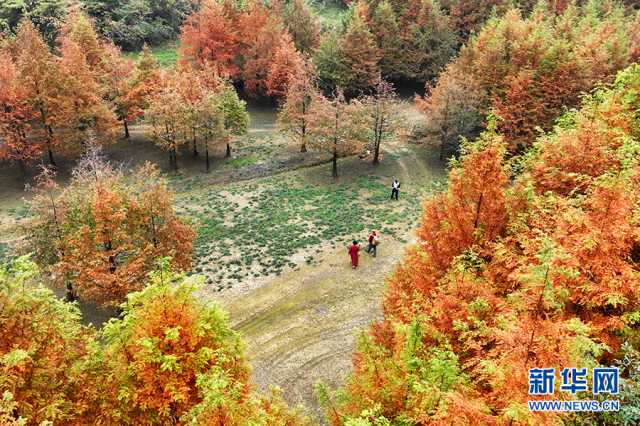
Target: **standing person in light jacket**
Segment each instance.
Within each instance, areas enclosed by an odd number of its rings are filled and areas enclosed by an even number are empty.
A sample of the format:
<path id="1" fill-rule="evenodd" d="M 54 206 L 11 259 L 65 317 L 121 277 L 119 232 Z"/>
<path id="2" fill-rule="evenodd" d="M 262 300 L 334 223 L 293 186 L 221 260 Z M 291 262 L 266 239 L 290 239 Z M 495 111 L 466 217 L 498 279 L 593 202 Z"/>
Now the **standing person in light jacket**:
<path id="1" fill-rule="evenodd" d="M 391 199 L 395 199 L 398 200 L 399 194 L 399 190 L 401 185 L 399 181 L 396 179 L 394 179 L 392 185 Z"/>

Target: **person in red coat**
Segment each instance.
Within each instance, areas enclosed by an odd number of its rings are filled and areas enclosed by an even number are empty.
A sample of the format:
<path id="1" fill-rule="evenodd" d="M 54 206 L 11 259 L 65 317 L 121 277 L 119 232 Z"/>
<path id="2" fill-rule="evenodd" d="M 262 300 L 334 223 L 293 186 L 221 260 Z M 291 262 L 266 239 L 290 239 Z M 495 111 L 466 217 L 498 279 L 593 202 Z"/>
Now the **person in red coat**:
<path id="1" fill-rule="evenodd" d="M 351 258 L 352 269 L 356 269 L 358 266 L 360 244 L 355 240 L 354 240 L 349 248 L 348 252 Z"/>

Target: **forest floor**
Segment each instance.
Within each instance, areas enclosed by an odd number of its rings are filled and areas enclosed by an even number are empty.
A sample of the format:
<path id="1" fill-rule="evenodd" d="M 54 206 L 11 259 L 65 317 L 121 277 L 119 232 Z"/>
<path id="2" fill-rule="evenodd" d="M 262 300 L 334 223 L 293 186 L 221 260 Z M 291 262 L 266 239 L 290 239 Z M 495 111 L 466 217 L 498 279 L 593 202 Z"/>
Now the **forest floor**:
<path id="1" fill-rule="evenodd" d="M 445 169 L 431 149 L 420 146 L 393 143 L 386 146 L 382 163 L 376 166 L 355 156 L 339 160 L 340 178 L 332 180 L 327 155 L 313 153 L 299 154 L 297 146 L 275 132 L 273 112 L 264 107 L 251 110 L 252 122 L 249 134 L 234 143 L 233 158 L 224 160 L 222 146 L 215 150 L 211 173 L 205 173 L 202 156 L 194 158 L 186 146 L 180 161 L 180 173 L 167 175 L 174 191 L 177 212 L 192 223 L 197 233 L 194 249 L 194 271 L 207 277 L 201 297 L 218 301 L 229 314 L 233 327 L 241 332 L 254 370 L 254 381 L 261 388 L 278 385 L 289 403 L 305 405 L 320 420 L 322 416 L 312 387 L 318 380 L 332 386 L 340 385 L 351 368 L 351 356 L 358 332 L 380 317 L 380 303 L 386 277 L 400 260 L 421 212 L 421 200 L 444 187 Z M 19 237 L 15 225 L 27 216 L 22 177 L 5 168 L 0 171 L 0 253 Z M 132 169 L 149 160 L 167 171 L 167 155 L 146 141 L 143 127 L 134 126 L 130 140 L 121 141 L 105 150 L 110 160 Z M 371 228 L 383 233 L 379 256 L 375 259 L 363 253 L 359 270 L 351 270 L 346 250 L 350 240 L 357 239 L 364 242 Z M 112 314 L 83 302 L 84 320 L 99 325 Z M 390 201 L 390 183 L 395 176 L 402 181 L 400 201 Z M 67 180 L 72 163 L 60 158 L 62 184 Z"/>

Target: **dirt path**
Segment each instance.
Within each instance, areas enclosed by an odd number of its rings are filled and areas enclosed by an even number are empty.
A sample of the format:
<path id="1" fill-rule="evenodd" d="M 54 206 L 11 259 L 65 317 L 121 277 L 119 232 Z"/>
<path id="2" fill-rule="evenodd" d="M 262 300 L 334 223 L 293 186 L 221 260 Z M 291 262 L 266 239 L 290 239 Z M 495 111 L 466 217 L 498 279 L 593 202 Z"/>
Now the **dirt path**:
<path id="1" fill-rule="evenodd" d="M 401 257 L 405 246 L 398 241 L 386 239 L 381 245 L 378 257 L 373 258 L 366 254 L 361 255 L 361 264 L 358 270 L 351 269 L 345 247 L 326 254 L 316 266 L 304 266 L 299 270 L 288 273 L 234 300 L 227 300 L 223 294 L 218 298 L 229 312 L 233 327 L 241 332 L 254 369 L 253 379 L 260 388 L 267 389 L 270 384 L 279 386 L 288 402 L 295 405 L 303 404 L 321 420 L 321 412 L 316 401 L 313 389 L 315 383 L 320 380 L 334 387 L 340 385 L 351 369 L 351 357 L 357 332 L 365 329 L 373 321 L 381 317 L 380 303 L 386 277 L 392 270 Z"/>

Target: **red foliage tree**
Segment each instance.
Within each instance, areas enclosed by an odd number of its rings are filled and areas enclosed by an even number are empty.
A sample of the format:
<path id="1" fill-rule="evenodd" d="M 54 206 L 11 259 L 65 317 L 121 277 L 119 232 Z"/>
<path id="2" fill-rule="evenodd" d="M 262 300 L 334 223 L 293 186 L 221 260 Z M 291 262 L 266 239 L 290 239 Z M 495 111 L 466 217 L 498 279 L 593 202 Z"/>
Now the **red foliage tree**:
<path id="1" fill-rule="evenodd" d="M 427 114 L 446 115 L 437 111 L 451 108 L 446 94 L 447 84 L 454 80 L 471 79 L 479 90 L 481 103 L 466 114 L 482 118 L 486 116 L 492 108 L 502 119 L 498 126 L 506 136 L 512 150 L 531 145 L 539 128 L 546 131 L 551 130 L 556 119 L 565 109 L 577 105 L 581 93 L 589 91 L 601 82 L 610 82 L 618 71 L 633 61 L 637 53 L 630 42 L 638 37 L 638 28 L 630 26 L 634 19 L 625 15 L 620 5 L 590 3 L 582 7 L 568 6 L 560 16 L 544 8 L 536 8 L 529 18 L 522 18 L 519 11 L 511 10 L 499 19 L 490 20 L 480 32 L 462 49 L 458 59 L 448 66 L 439 80 L 443 82 L 430 91 Z M 478 135 L 461 122 L 447 132 L 469 137 Z M 441 134 L 440 123 L 434 121 L 433 135 Z"/>
<path id="2" fill-rule="evenodd" d="M 304 69 L 304 60 L 301 55 L 296 49 L 290 36 L 286 32 L 282 37 L 274 55 L 273 61 L 268 70 L 265 83 L 266 87 L 266 93 L 270 96 L 281 98 L 285 96 L 289 86 L 293 79 L 305 72 Z"/>
<path id="3" fill-rule="evenodd" d="M 213 0 L 206 0 L 202 5 L 199 11 L 191 15 L 187 20 L 181 31 L 181 52 L 185 60 L 212 64 L 217 70 L 221 76 L 235 77 L 240 72 L 236 62 L 239 46 L 239 37 L 236 26 L 223 4 Z"/>
<path id="4" fill-rule="evenodd" d="M 0 160 L 17 163 L 24 174 L 26 165 L 36 161 L 42 157 L 45 146 L 42 140 L 32 135 L 32 123 L 37 119 L 37 114 L 29 102 L 26 90 L 20 84 L 18 78 L 18 71 L 16 66 L 8 52 L 0 51 Z"/>
<path id="5" fill-rule="evenodd" d="M 174 215 L 171 195 L 156 169 L 148 165 L 142 168 L 131 182 L 104 162 L 95 152 L 84 159 L 75 171 L 73 183 L 57 197 L 49 191 L 41 191 L 34 199 L 31 205 L 33 217 L 25 226 L 25 231 L 30 237 L 31 248 L 36 252 L 38 262 L 52 272 L 59 284 L 67 283 L 72 285 L 74 293 L 87 300 L 92 300 L 105 305 L 116 305 L 123 301 L 128 293 L 142 288 L 146 274 L 152 269 L 156 258 L 162 256 L 171 256 L 177 269 L 183 270 L 190 268 L 193 231 Z M 51 235 L 56 236 L 52 243 Z"/>

